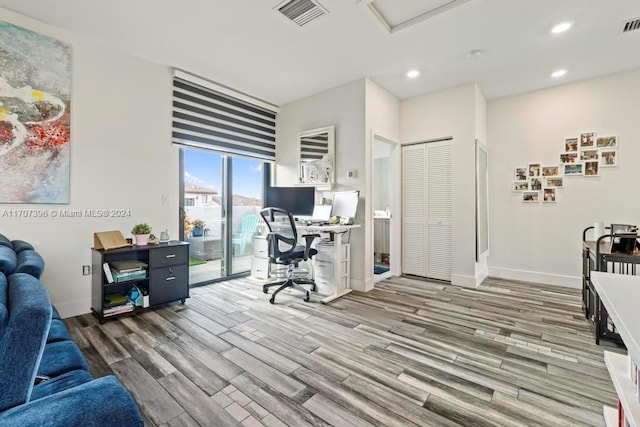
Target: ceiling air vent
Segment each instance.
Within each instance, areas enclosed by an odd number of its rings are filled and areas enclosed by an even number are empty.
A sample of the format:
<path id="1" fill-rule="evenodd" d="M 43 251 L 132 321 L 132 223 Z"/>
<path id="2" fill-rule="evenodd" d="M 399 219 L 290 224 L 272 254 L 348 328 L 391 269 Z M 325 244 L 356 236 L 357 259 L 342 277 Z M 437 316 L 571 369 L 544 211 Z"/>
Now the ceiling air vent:
<path id="1" fill-rule="evenodd" d="M 637 18 L 630 20 L 623 23 L 623 28 L 622 33 L 624 33 L 640 29 L 640 18 Z"/>
<path id="2" fill-rule="evenodd" d="M 316 1 L 312 0 L 287 0 L 279 4 L 276 8 L 275 8 L 287 18 L 300 26 L 302 26 L 328 13 L 326 9 Z"/>

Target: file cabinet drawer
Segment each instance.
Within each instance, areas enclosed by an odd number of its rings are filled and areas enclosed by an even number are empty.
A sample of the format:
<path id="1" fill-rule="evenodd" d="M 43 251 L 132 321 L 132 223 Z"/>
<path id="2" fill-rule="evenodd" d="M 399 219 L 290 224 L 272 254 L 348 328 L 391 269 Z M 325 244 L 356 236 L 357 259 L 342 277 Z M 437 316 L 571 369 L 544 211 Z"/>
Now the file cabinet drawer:
<path id="1" fill-rule="evenodd" d="M 154 268 L 184 264 L 188 264 L 188 245 L 184 245 L 182 246 L 177 246 L 157 248 L 150 250 L 150 268 Z"/>
<path id="2" fill-rule="evenodd" d="M 150 275 L 149 293 L 150 299 L 150 305 L 155 305 L 178 300 L 182 300 L 189 297 L 188 272 L 188 265 L 175 266 L 156 268 L 152 269 Z"/>

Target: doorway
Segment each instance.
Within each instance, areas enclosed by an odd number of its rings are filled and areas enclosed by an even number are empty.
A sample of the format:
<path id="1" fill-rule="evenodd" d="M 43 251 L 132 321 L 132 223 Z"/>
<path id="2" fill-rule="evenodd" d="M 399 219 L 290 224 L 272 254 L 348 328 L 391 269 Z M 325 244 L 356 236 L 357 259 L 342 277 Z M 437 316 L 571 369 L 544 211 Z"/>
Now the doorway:
<path id="1" fill-rule="evenodd" d="M 253 238 L 257 231 L 258 217 L 262 204 L 265 164 L 260 160 L 227 155 L 204 149 L 182 148 L 180 152 L 180 170 L 181 174 L 180 193 L 180 238 L 190 243 L 189 256 L 190 271 L 189 286 L 206 284 L 249 272 L 251 268 L 251 257 L 253 249 Z"/>
<path id="2" fill-rule="evenodd" d="M 372 139 L 372 189 L 371 193 L 373 220 L 373 279 L 375 283 L 388 277 L 398 274 L 397 267 L 399 258 L 397 249 L 399 245 L 394 237 L 399 234 L 396 228 L 399 201 L 397 187 L 399 182 L 398 153 L 398 144 L 392 141 L 374 133 Z"/>

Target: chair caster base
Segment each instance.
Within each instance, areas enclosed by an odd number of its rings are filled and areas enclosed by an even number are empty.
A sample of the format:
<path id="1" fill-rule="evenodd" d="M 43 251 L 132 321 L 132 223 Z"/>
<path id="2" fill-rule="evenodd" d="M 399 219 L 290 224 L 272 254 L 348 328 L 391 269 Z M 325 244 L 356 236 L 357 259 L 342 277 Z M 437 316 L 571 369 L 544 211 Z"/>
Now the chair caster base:
<path id="1" fill-rule="evenodd" d="M 271 304 L 275 304 L 275 298 L 273 297 L 272 296 L 269 300 L 269 301 Z"/>
<path id="2" fill-rule="evenodd" d="M 268 287 L 264 286 L 266 287 L 263 287 L 263 293 L 268 294 Z"/>
<path id="3" fill-rule="evenodd" d="M 310 297 L 309 292 L 306 292 L 304 298 L 303 296 L 303 300 L 304 302 L 308 302 L 310 301 Z"/>

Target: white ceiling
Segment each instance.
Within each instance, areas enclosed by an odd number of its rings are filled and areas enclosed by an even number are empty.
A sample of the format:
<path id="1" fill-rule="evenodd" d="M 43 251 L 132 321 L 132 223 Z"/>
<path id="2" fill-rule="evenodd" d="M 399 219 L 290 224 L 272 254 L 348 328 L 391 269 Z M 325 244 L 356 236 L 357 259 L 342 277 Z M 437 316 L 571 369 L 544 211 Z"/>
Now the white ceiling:
<path id="1" fill-rule="evenodd" d="M 99 1 L 73 0 L 0 0 L 0 6 L 68 30 L 119 50 L 154 62 L 179 68 L 276 104 L 283 104 L 367 76 L 401 99 L 475 81 L 489 99 L 640 67 L 640 30 L 621 35 L 622 22 L 640 16 L 640 0 L 473 0 L 390 35 L 371 13 L 365 0 L 319 0 L 330 13 L 302 27 L 298 27 L 273 9 L 282 0 L 121 0 Z M 571 30 L 561 35 L 551 35 L 550 30 L 556 23 L 569 20 L 575 24 Z M 549 73 L 564 67 L 569 71 L 562 79 L 550 79 Z M 409 80 L 404 75 L 411 67 L 421 70 L 419 79 Z M 477 59 L 467 59 L 467 52 L 480 48 L 486 53 Z M 415 7 L 416 0 L 404 0 Z M 401 9 L 404 1 L 394 0 Z"/>

